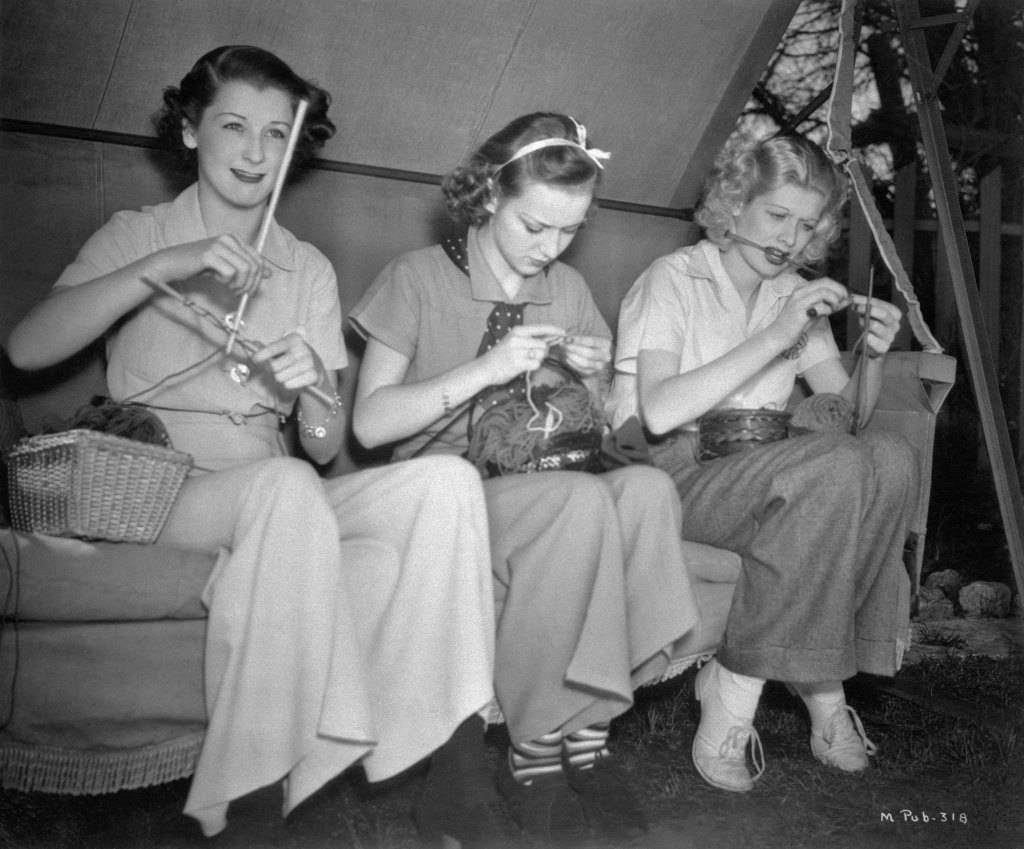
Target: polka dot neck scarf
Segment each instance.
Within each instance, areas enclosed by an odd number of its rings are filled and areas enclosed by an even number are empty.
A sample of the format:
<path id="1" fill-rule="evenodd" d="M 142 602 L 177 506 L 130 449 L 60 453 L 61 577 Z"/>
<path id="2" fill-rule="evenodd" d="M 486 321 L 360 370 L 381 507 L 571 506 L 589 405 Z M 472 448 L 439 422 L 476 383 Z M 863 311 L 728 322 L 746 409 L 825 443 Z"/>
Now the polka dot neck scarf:
<path id="1" fill-rule="evenodd" d="M 478 357 L 490 350 L 507 334 L 512 327 L 523 324 L 524 320 L 523 312 L 525 304 L 513 304 L 505 302 L 496 302 L 487 319 L 486 326 L 476 356 Z M 525 398 L 526 390 L 525 380 L 521 376 L 502 386 L 496 386 L 484 391 L 481 396 L 481 404 L 485 409 L 511 398 Z M 465 234 L 446 238 L 441 244 L 445 252 L 456 266 L 469 277 L 468 248 Z"/>
<path id="2" fill-rule="evenodd" d="M 514 304 L 497 302 L 487 318 L 486 327 L 477 352 L 478 357 L 490 350 L 506 335 L 512 327 L 523 324 L 523 304 Z"/>

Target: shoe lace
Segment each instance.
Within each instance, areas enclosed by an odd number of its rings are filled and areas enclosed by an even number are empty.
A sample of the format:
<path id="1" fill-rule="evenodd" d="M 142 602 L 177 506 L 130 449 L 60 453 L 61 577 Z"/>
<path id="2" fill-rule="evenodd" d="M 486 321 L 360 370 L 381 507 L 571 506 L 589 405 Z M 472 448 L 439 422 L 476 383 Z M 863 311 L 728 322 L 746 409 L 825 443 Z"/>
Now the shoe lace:
<path id="1" fill-rule="evenodd" d="M 862 722 L 855 709 L 848 705 L 843 705 L 836 710 L 827 722 L 822 735 L 823 739 L 833 748 L 840 747 L 861 746 L 868 756 L 874 756 L 877 751 L 877 747 L 867 736 Z"/>
<path id="2" fill-rule="evenodd" d="M 724 740 L 719 748 L 719 756 L 723 759 L 745 759 L 745 751 L 748 743 L 750 747 L 751 762 L 754 767 L 755 773 L 752 777 L 752 781 L 757 781 L 765 771 L 765 762 L 762 744 L 758 732 L 752 725 L 742 726 L 736 725 L 729 729 Z"/>

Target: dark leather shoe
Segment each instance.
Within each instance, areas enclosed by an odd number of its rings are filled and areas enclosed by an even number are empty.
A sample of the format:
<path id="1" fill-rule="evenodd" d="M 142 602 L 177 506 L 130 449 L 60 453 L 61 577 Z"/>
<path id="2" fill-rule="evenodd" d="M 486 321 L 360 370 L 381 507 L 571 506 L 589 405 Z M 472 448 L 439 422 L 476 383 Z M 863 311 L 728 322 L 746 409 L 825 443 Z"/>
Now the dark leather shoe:
<path id="1" fill-rule="evenodd" d="M 483 742 L 483 724 L 479 717 L 471 717 L 460 725 L 449 740 L 434 753 L 423 789 L 414 806 L 413 815 L 421 840 L 429 845 L 470 849 L 508 849 L 521 846 L 516 830 L 495 788 L 492 770 L 486 760 Z"/>
<path id="2" fill-rule="evenodd" d="M 522 844 L 511 818 L 495 788 L 491 775 L 478 772 L 464 772 L 454 776 L 433 769 L 428 774 L 422 791 L 413 808 L 413 816 L 421 841 L 426 845 L 457 849 L 521 849 Z"/>
<path id="3" fill-rule="evenodd" d="M 430 798 L 424 793 L 417 802 L 413 813 L 420 839 L 426 845 L 442 847 L 446 849 L 522 849 L 523 844 L 509 822 L 500 800 L 466 802 L 450 798 Z"/>
<path id="4" fill-rule="evenodd" d="M 567 768 L 568 783 L 577 795 L 590 827 L 595 836 L 620 841 L 643 836 L 647 832 L 648 824 L 642 807 L 631 787 L 628 779 L 614 764 L 611 759 L 599 758 L 590 768 Z"/>
<path id="5" fill-rule="evenodd" d="M 558 846 L 564 841 L 587 836 L 589 832 L 584 814 L 576 795 L 570 787 L 563 772 L 539 777 L 527 785 L 518 782 L 506 767 L 499 772 L 498 787 L 508 804 L 527 841 L 534 846 Z"/>

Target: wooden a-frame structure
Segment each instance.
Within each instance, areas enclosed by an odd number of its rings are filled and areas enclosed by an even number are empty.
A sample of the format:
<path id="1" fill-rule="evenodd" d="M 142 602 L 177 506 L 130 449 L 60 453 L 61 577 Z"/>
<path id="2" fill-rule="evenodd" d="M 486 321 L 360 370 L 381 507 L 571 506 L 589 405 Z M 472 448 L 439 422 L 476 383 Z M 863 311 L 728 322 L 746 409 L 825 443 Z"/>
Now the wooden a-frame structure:
<path id="1" fill-rule="evenodd" d="M 970 0 L 962 13 L 921 18 L 918 0 L 894 0 L 895 7 L 911 80 L 945 253 L 949 268 L 972 381 L 994 478 L 1018 592 L 1024 591 L 1024 503 L 1008 432 L 1006 417 L 1000 400 L 996 366 L 985 336 L 981 302 L 970 254 L 939 103 L 939 87 L 979 0 Z M 939 61 L 933 65 L 924 34 L 925 27 L 952 26 L 950 37 Z"/>

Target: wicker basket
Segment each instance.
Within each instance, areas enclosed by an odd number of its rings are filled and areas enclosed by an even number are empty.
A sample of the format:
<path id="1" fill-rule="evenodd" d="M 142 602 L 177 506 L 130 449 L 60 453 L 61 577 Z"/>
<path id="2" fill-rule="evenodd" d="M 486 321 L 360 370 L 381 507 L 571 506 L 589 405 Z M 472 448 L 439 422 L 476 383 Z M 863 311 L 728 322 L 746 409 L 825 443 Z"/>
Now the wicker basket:
<path id="1" fill-rule="evenodd" d="M 131 542 L 152 543 L 158 535 L 181 486 L 192 465 L 192 456 L 175 450 L 90 430 L 78 429 L 23 439 L 7 455 L 12 526 L 17 530 L 59 536 Z"/>
<path id="2" fill-rule="evenodd" d="M 699 460 L 709 460 L 786 438 L 788 434 L 789 412 L 765 408 L 753 409 L 729 408 L 711 411 L 700 418 L 698 422 L 699 448 Z"/>

